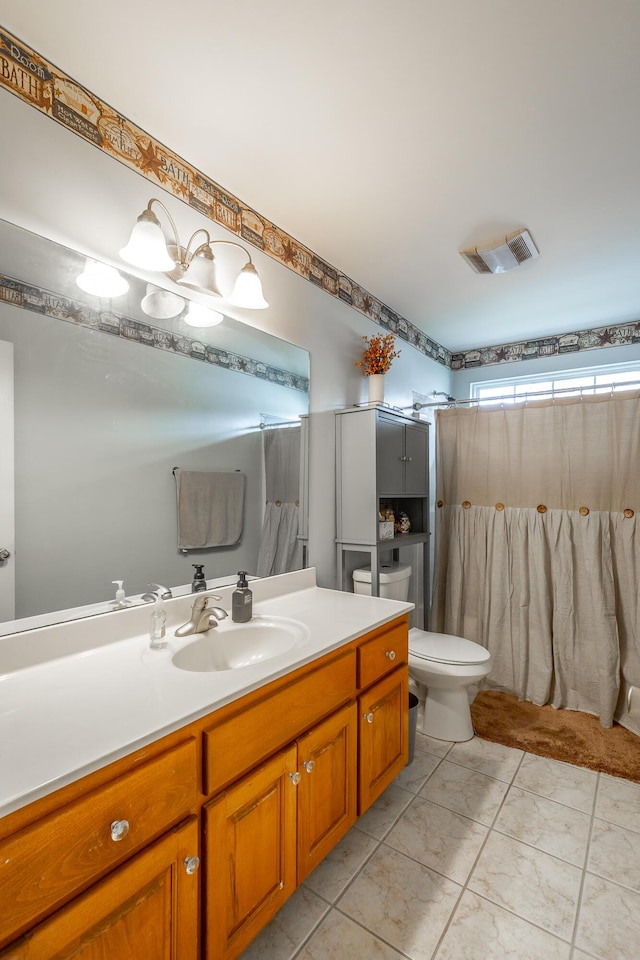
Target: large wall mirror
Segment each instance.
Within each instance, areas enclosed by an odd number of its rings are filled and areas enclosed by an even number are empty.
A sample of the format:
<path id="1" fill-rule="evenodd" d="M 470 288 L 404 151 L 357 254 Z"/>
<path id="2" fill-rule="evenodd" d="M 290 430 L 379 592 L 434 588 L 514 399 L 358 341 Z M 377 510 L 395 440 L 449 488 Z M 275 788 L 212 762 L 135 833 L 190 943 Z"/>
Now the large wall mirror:
<path id="1" fill-rule="evenodd" d="M 265 437 L 269 430 L 300 430 L 308 413 L 309 353 L 226 316 L 215 328 L 196 328 L 185 324 L 186 309 L 166 321 L 151 317 L 140 308 L 144 297 L 155 290 L 131 275 L 127 293 L 115 298 L 100 298 L 83 292 L 75 282 L 87 263 L 79 253 L 0 220 L 0 403 L 0 439 L 3 464 L 13 459 L 15 502 L 11 503 L 9 484 L 0 485 L 4 507 L 15 518 L 15 550 L 0 565 L 0 634 L 27 628 L 42 614 L 50 622 L 71 616 L 71 609 L 99 603 L 104 611 L 114 594 L 113 580 L 124 580 L 126 595 L 141 595 L 152 582 L 172 587 L 191 583 L 194 563 L 202 563 L 208 580 L 231 576 L 239 569 L 258 572 L 265 502 Z M 246 487 L 242 535 L 235 545 L 181 552 L 177 540 L 175 469 L 245 473 Z"/>

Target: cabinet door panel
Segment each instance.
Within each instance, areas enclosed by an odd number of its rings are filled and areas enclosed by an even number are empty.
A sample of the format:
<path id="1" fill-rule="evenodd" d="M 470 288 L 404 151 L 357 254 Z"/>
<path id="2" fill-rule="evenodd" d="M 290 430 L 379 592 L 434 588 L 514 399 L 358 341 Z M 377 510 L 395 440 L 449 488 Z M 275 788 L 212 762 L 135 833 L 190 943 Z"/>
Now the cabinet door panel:
<path id="1" fill-rule="evenodd" d="M 404 478 L 405 472 L 404 451 L 404 424 L 379 414 L 376 431 L 376 470 L 378 495 L 399 495 L 404 493 Z"/>
<path id="2" fill-rule="evenodd" d="M 406 665 L 384 678 L 363 694 L 358 700 L 359 718 L 359 742 L 360 748 L 358 814 L 363 814 L 408 762 L 408 671 Z"/>
<path id="3" fill-rule="evenodd" d="M 198 960 L 198 873 L 187 874 L 184 859 L 198 854 L 198 827 L 196 817 L 161 839 L 1 953 L 2 960 L 129 960 Z"/>
<path id="4" fill-rule="evenodd" d="M 332 716 L 298 742 L 298 766 L 301 777 L 298 789 L 298 884 L 302 881 L 346 833 L 356 820 L 357 707 L 354 702 Z"/>
<path id="5" fill-rule="evenodd" d="M 297 789 L 288 775 L 296 773 L 296 747 L 292 746 L 264 764 L 205 806 L 206 868 L 206 938 L 207 956 L 216 960 L 230 960 L 238 955 L 283 904 L 296 887 L 296 815 Z"/>
<path id="6" fill-rule="evenodd" d="M 406 469 L 405 474 L 405 491 L 407 495 L 422 496 L 427 496 L 428 492 L 428 431 L 421 427 L 408 425 L 406 429 L 405 440 Z"/>

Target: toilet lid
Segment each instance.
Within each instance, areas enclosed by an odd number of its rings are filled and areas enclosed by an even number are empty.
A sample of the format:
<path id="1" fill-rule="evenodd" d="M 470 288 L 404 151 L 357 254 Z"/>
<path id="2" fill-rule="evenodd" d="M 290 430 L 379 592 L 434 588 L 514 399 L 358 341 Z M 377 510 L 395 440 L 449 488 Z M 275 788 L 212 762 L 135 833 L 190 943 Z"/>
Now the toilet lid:
<path id="1" fill-rule="evenodd" d="M 438 633 L 427 632 L 413 627 L 409 632 L 409 653 L 421 659 L 430 660 L 443 663 L 462 664 L 477 664 L 484 663 L 490 659 L 490 652 L 480 645 L 461 637 Z"/>

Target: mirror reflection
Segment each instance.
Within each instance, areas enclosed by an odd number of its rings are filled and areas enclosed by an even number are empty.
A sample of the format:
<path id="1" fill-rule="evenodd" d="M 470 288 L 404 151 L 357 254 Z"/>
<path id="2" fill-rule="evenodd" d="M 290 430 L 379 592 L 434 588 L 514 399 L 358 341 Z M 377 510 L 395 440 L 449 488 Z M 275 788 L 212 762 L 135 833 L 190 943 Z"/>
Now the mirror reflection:
<path id="1" fill-rule="evenodd" d="M 10 558 L 0 562 L 0 633 L 33 626 L 31 618 L 46 614 L 48 623 L 71 616 L 70 609 L 98 603 L 102 613 L 116 596 L 114 581 L 123 580 L 126 597 L 140 597 L 153 583 L 172 587 L 191 583 L 195 564 L 202 564 L 207 582 L 233 577 L 238 569 L 262 576 L 301 567 L 304 522 L 300 476 L 307 475 L 299 451 L 305 450 L 308 407 L 309 353 L 217 312 L 207 326 L 200 326 L 190 301 L 118 270 L 129 287 L 119 294 L 94 284 L 105 282 L 100 268 L 76 252 L 0 220 L 0 484 L 0 549 L 12 546 Z M 239 527 L 236 503 L 218 501 L 213 520 L 225 509 L 236 509 L 234 533 L 190 542 L 187 548 L 179 548 L 176 470 L 182 478 L 241 473 L 245 479 Z"/>

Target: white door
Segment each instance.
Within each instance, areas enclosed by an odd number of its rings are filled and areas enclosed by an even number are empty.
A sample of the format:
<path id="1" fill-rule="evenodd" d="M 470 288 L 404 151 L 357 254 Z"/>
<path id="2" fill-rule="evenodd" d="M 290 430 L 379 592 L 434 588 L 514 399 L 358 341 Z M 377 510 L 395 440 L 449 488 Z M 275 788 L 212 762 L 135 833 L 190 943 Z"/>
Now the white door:
<path id="1" fill-rule="evenodd" d="M 0 622 L 15 619 L 15 563 L 14 559 L 15 541 L 14 506 L 14 402 L 13 373 L 13 344 L 0 340 Z"/>

